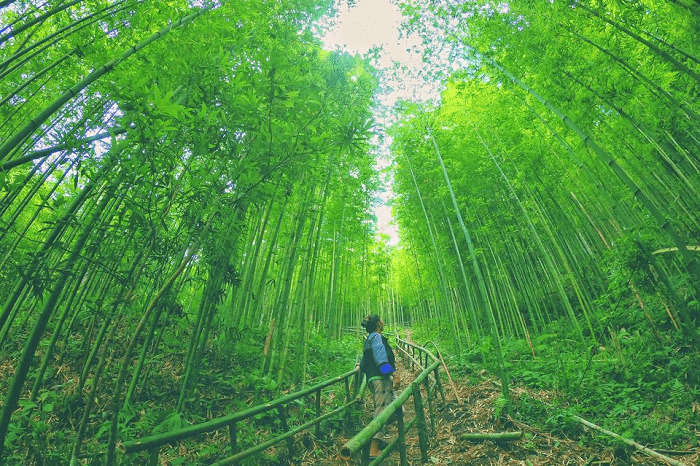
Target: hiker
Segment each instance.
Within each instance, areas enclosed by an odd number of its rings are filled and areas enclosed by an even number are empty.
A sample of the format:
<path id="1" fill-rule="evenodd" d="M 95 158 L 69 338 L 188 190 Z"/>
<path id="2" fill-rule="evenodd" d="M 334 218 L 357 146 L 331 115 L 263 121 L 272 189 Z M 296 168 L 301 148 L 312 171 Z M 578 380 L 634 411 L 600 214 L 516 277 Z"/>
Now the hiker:
<path id="1" fill-rule="evenodd" d="M 363 356 L 360 365 L 360 370 L 366 374 L 370 390 L 373 395 L 374 407 L 374 419 L 395 399 L 394 384 L 398 385 L 400 381 L 396 372 L 394 353 L 388 343 L 387 338 L 382 335 L 384 323 L 378 315 L 374 314 L 364 318 L 361 325 L 369 333 L 364 343 Z M 373 458 L 381 455 L 380 440 L 386 442 L 387 438 L 384 426 L 371 441 L 369 457 Z"/>

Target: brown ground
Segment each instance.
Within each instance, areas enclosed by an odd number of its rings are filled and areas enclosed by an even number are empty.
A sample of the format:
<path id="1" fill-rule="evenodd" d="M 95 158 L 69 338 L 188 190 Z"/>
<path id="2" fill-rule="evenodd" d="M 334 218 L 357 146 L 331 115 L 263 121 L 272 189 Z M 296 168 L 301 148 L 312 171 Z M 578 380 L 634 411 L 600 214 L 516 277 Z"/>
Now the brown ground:
<path id="1" fill-rule="evenodd" d="M 501 390 L 496 381 L 478 375 L 476 385 L 466 380 L 455 380 L 454 391 L 447 381 L 443 381 L 446 398 L 445 402 L 438 398 L 435 404 L 435 435 L 431 436 L 428 457 L 430 464 L 457 465 L 619 465 L 639 464 L 643 465 L 666 464 L 622 444 L 618 447 L 607 447 L 594 439 L 594 435 L 586 428 L 574 428 L 570 438 L 563 435 L 556 435 L 511 419 L 504 412 L 496 419 L 496 406 Z M 361 464 L 359 457 L 350 462 L 338 460 L 337 453 L 348 438 L 338 437 L 333 445 L 327 445 L 323 452 L 310 450 L 304 456 L 302 464 L 328 466 Z M 499 443 L 488 441 L 473 443 L 462 440 L 461 434 L 471 432 L 499 432 L 504 431 L 523 431 L 521 440 Z M 416 428 L 407 433 L 407 458 L 410 465 L 422 464 Z M 547 403 L 554 395 L 548 392 L 516 388 L 510 393 L 516 406 L 520 398 L 524 395 Z M 659 451 L 686 465 L 700 465 L 700 449 L 696 448 L 690 456 Z M 402 357 L 398 368 L 405 383 L 415 377 L 419 372 L 411 374 Z M 388 466 L 400 464 L 398 452 L 394 452 L 383 464 Z M 372 405 L 370 395 L 366 393 L 364 413 L 371 413 Z M 409 400 L 405 415 L 406 420 L 413 418 L 414 412 Z M 457 401 L 455 391 L 460 395 L 461 403 Z M 367 414 L 365 420 L 369 421 L 371 415 Z"/>

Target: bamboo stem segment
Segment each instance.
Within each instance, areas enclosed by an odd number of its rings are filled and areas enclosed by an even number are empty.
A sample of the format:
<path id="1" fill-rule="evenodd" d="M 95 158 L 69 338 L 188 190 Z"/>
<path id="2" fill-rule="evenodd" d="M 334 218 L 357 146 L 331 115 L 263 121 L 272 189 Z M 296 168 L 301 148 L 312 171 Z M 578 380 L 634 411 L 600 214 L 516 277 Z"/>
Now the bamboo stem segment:
<path id="1" fill-rule="evenodd" d="M 577 416 L 571 416 L 572 419 L 588 427 L 621 441 L 650 456 L 675 466 L 683 466 L 683 463 L 650 449 L 632 440 L 623 437 L 613 432 L 603 428 L 584 419 Z"/>
<path id="2" fill-rule="evenodd" d="M 513 432 L 508 432 L 486 433 L 466 433 L 462 435 L 462 440 L 473 441 L 483 441 L 487 440 L 496 441 L 512 441 L 520 439 L 522 436 L 522 431 L 517 431 Z"/>

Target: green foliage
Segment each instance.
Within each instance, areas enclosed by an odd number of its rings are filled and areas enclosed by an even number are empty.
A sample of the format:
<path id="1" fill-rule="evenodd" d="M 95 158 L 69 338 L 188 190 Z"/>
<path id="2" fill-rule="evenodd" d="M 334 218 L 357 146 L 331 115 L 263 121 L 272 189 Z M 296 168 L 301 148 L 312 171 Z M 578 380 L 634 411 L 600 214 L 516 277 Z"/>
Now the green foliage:
<path id="1" fill-rule="evenodd" d="M 494 402 L 494 417 L 497 422 L 501 416 L 512 402 L 500 395 Z"/>
<path id="2" fill-rule="evenodd" d="M 517 345 L 506 345 L 505 350 L 513 360 L 510 369 L 514 381 L 535 389 L 552 390 L 559 394 L 558 402 L 570 405 L 570 412 L 595 422 L 635 440 L 662 448 L 676 447 L 690 441 L 692 433 L 689 427 L 698 421 L 698 415 L 691 409 L 700 392 L 700 388 L 690 372 L 697 366 L 697 350 L 683 355 L 684 343 L 679 338 L 663 348 L 651 343 L 652 333 L 637 330 L 632 333 L 620 331 L 618 335 L 621 352 L 617 353 L 611 340 L 599 349 L 591 348 L 592 356 L 576 346 L 552 345 L 552 334 L 536 341 L 537 358 L 532 358 L 526 352 L 518 351 Z M 562 411 L 525 396 L 517 402 L 518 414 L 525 421 L 544 422 L 546 426 L 565 429 Z M 590 367 L 585 366 L 590 358 Z"/>
<path id="3" fill-rule="evenodd" d="M 566 392 L 597 416 L 612 413 L 680 439 L 697 420 L 685 409 L 699 393 L 697 261 L 687 249 L 699 237 L 697 72 L 692 67 L 698 19 L 674 3 L 599 2 L 592 6 L 553 2 L 404 2 L 408 29 L 423 35 L 427 74 L 445 79 L 441 103 L 398 103 L 391 132 L 396 216 L 402 233 L 400 248 L 376 241 L 371 207 L 380 179 L 374 171 L 372 104 L 379 77 L 367 58 L 322 50 L 314 22 L 332 9 L 330 0 L 197 2 L 172 0 L 146 2 L 64 2 L 53 12 L 56 2 L 15 2 L 0 11 L 0 23 L 13 24 L 0 39 L 0 252 L 0 347 L 3 365 L 0 431 L 0 460 L 46 464 L 67 459 L 73 442 L 93 453 L 119 440 L 171 429 L 229 412 L 350 369 L 359 355 L 359 340 L 341 333 L 368 311 L 391 310 L 387 320 L 416 322 L 414 339 L 437 341 L 459 374 L 493 368 L 500 344 L 506 346 L 507 366 L 517 382 Z M 276 427 L 274 418 L 262 415 L 258 425 L 241 429 L 241 439 L 255 440 L 257 426 Z M 26 382 L 36 378 L 37 403 L 23 399 Z M 644 430 L 632 421 L 617 428 L 645 440 Z M 437 145 L 451 182 L 451 195 L 435 156 Z M 32 358 L 46 357 L 49 367 L 40 374 Z M 292 415 L 303 419 L 310 407 L 300 403 Z M 84 413 L 86 438 L 74 436 Z M 448 54 L 454 67 L 434 62 Z M 550 414 L 544 422 L 567 428 Z M 276 451 L 268 461 L 286 460 Z M 652 41 L 640 41 L 627 27 Z"/>
<path id="4" fill-rule="evenodd" d="M 619 237 L 615 243 L 615 247 L 606 253 L 603 264 L 608 274 L 610 289 L 625 292 L 631 282 L 646 292 L 653 290 L 655 281 L 652 274 L 653 257 L 651 253 L 656 249 L 654 242 L 659 240 L 646 230 L 632 230 Z"/>
<path id="5" fill-rule="evenodd" d="M 36 402 L 25 399 L 20 401 L 18 412 L 18 422 L 12 425 L 8 431 L 7 440 L 7 447 L 13 451 L 18 452 L 14 460 L 24 463 L 49 463 L 60 462 L 64 454 L 59 446 L 70 439 L 70 433 L 65 429 L 69 424 L 68 413 L 64 412 L 63 400 L 58 397 L 58 391 L 46 390 L 39 395 Z M 56 429 L 57 425 L 61 425 L 61 429 Z"/>

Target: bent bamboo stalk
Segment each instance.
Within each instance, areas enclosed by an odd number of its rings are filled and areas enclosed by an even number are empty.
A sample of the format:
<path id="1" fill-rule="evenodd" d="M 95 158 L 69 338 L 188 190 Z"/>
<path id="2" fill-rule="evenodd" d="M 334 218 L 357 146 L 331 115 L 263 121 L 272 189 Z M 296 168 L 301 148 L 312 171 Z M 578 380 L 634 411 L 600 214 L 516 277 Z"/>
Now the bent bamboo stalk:
<path id="1" fill-rule="evenodd" d="M 434 347 L 435 346 L 438 357 L 439 358 L 446 373 L 452 389 L 459 404 L 462 404 L 462 401 L 452 378 L 448 368 L 437 346 L 433 341 L 429 341 Z"/>
<path id="2" fill-rule="evenodd" d="M 675 466 L 684 466 L 684 463 L 680 462 L 655 451 L 648 448 L 632 440 L 623 437 L 577 416 L 571 416 L 572 419 L 588 427 L 603 433 L 621 441 L 654 458 L 658 459 Z"/>

